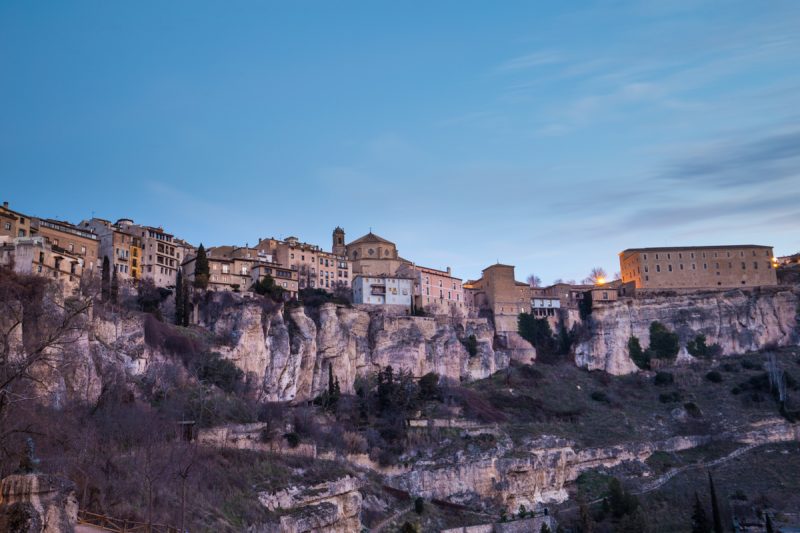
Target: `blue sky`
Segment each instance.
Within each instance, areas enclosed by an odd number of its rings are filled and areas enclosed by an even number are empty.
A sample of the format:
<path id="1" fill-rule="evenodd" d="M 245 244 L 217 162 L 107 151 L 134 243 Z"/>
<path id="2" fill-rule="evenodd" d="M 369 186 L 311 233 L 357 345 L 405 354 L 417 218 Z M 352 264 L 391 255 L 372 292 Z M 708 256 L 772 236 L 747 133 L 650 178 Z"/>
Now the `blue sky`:
<path id="1" fill-rule="evenodd" d="M 573 2 L 26 2 L 0 2 L 0 175 L 3 199 L 22 212 L 77 221 L 94 215 L 160 225 L 196 244 L 252 244 L 260 237 L 293 235 L 328 247 L 333 226 L 343 225 L 350 240 L 372 230 L 396 242 L 402 256 L 433 267 L 453 266 L 456 274 L 468 279 L 496 260 L 517 265 L 519 280 L 534 272 L 544 280 L 583 278 L 594 265 L 618 271 L 617 253 L 626 247 L 738 243 L 771 244 L 779 255 L 800 251 L 800 1 L 674 0 Z"/>

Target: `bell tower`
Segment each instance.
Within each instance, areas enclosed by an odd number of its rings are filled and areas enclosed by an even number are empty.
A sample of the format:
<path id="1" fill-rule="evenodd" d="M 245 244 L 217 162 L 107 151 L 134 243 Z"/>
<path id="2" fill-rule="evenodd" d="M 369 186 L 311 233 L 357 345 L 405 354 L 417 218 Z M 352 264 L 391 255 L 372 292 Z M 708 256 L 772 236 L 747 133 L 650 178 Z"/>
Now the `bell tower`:
<path id="1" fill-rule="evenodd" d="M 337 226 L 333 231 L 332 240 L 332 253 L 336 255 L 342 256 L 346 256 L 345 236 L 345 232 L 342 228 Z"/>

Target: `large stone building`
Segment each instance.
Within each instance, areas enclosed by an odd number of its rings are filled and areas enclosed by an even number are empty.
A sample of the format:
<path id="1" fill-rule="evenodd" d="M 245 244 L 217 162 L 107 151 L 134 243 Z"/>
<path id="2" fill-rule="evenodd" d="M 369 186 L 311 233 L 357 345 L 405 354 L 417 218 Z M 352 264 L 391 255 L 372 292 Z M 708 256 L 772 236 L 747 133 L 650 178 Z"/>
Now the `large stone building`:
<path id="1" fill-rule="evenodd" d="M 99 257 L 99 240 L 97 234 L 90 229 L 78 227 L 68 222 L 49 219 L 36 219 L 32 221 L 31 231 L 33 235 L 42 237 L 49 246 L 55 251 L 79 257 L 83 260 L 83 271 L 91 275 L 99 275 L 102 263 Z"/>
<path id="2" fill-rule="evenodd" d="M 403 263 L 397 270 L 398 275 L 412 279 L 414 283 L 413 288 L 413 301 L 415 308 L 421 309 L 433 314 L 449 314 L 462 312 L 465 306 L 464 297 L 464 291 L 461 279 L 453 276 L 449 266 L 445 271 L 422 266 Z"/>
<path id="3" fill-rule="evenodd" d="M 117 273 L 118 278 L 123 281 L 127 280 L 136 281 L 141 278 L 142 268 L 142 257 L 143 253 L 141 237 L 130 229 L 131 221 L 127 219 L 122 219 L 115 223 L 100 218 L 92 218 L 91 220 L 82 222 L 81 227 L 89 229 L 98 235 L 100 241 L 99 250 L 99 259 L 101 267 L 105 256 L 109 259 L 111 270 Z"/>
<path id="4" fill-rule="evenodd" d="M 392 242 L 371 232 L 347 244 L 346 249 L 347 258 L 352 262 L 353 273 L 374 276 L 381 275 L 394 276 L 402 264 L 412 264 L 399 256 L 396 245 Z"/>
<path id="5" fill-rule="evenodd" d="M 4 202 L 0 208 L 0 236 L 6 236 L 10 238 L 25 237 L 31 236 L 31 218 L 28 216 L 10 209 L 8 202 Z"/>
<path id="6" fill-rule="evenodd" d="M 194 251 L 194 247 L 166 232 L 160 227 L 143 226 L 134 223 L 129 219 L 121 219 L 116 224 L 122 233 L 136 237 L 141 244 L 140 279 L 152 280 L 157 287 L 174 287 L 178 270 L 183 261 Z"/>
<path id="7" fill-rule="evenodd" d="M 299 289 L 312 288 L 320 288 L 332 293 L 337 288 L 350 288 L 352 280 L 353 272 L 351 263 L 343 252 L 344 231 L 337 227 L 333 235 L 333 252 L 324 251 L 320 246 L 302 242 L 297 237 L 289 237 L 284 240 L 278 240 L 274 238 L 260 239 L 256 248 L 273 255 L 276 263 L 296 271 L 299 285 Z"/>
<path id="8" fill-rule="evenodd" d="M 517 331 L 518 314 L 525 312 L 529 312 L 532 304 L 531 297 L 531 287 L 526 283 L 515 281 L 514 266 L 497 263 L 483 270 L 481 279 L 468 282 L 469 299 L 473 306 L 481 311 L 489 311 L 494 318 L 496 330 L 500 332 L 506 332 Z"/>
<path id="9" fill-rule="evenodd" d="M 637 289 L 678 289 L 725 288 L 773 285 L 777 283 L 772 247 L 757 245 L 732 245 L 726 246 L 672 247 L 627 249 L 619 254 L 621 275 L 623 284 L 631 284 Z"/>

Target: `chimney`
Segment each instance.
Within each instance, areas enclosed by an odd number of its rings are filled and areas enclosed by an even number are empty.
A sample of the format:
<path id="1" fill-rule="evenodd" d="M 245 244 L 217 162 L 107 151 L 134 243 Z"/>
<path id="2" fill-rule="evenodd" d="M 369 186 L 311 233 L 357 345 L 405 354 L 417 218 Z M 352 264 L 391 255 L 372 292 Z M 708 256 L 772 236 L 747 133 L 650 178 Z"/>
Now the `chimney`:
<path id="1" fill-rule="evenodd" d="M 3 202 L 3 207 L 7 209 L 8 209 L 9 205 L 10 204 L 6 201 Z"/>
<path id="2" fill-rule="evenodd" d="M 448 275 L 451 275 L 452 274 L 451 269 L 452 268 L 448 266 L 446 270 Z"/>

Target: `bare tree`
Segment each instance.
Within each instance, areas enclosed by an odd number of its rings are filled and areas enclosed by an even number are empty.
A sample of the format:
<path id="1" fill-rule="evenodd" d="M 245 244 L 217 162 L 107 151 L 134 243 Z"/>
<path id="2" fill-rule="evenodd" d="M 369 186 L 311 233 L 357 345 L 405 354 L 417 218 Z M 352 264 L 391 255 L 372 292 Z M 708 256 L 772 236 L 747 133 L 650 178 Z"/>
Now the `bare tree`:
<path id="1" fill-rule="evenodd" d="M 81 296 L 65 297 L 57 284 L 43 277 L 18 274 L 8 269 L 0 269 L 0 448 L 6 451 L 5 440 L 10 433 L 26 431 L 13 422 L 21 422 L 20 417 L 12 416 L 11 407 L 22 402 L 33 401 L 46 389 L 47 375 L 62 370 L 70 364 L 69 355 L 74 351 L 67 349 L 81 338 L 92 302 L 91 297 Z"/>
<path id="2" fill-rule="evenodd" d="M 530 287 L 537 288 L 537 287 L 541 287 L 541 278 L 537 276 L 534 274 L 530 274 L 526 279 L 526 280 Z"/>
<path id="3" fill-rule="evenodd" d="M 588 284 L 600 284 L 604 283 L 609 279 L 605 271 L 602 267 L 594 267 L 590 272 L 589 276 L 586 277 L 583 281 L 583 283 Z"/>

